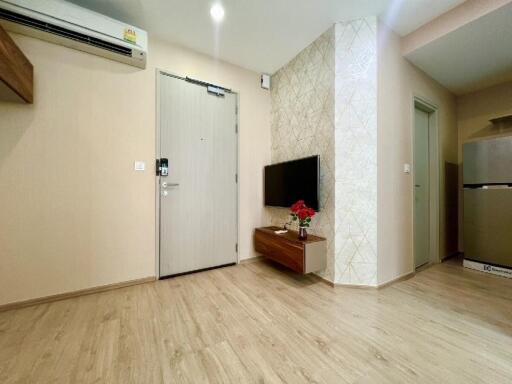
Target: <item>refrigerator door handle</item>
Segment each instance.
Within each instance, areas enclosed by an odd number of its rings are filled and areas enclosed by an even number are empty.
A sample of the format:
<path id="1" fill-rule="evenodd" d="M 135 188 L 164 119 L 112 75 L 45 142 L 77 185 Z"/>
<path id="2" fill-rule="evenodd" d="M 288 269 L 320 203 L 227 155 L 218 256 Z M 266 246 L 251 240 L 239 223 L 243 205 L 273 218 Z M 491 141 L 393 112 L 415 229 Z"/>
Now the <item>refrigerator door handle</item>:
<path id="1" fill-rule="evenodd" d="M 512 185 L 483 185 L 481 186 L 464 186 L 463 189 L 466 190 L 505 190 L 512 189 Z"/>
<path id="2" fill-rule="evenodd" d="M 512 189 L 512 187 L 509 185 L 486 185 L 482 186 L 482 189 L 498 190 L 507 189 Z"/>

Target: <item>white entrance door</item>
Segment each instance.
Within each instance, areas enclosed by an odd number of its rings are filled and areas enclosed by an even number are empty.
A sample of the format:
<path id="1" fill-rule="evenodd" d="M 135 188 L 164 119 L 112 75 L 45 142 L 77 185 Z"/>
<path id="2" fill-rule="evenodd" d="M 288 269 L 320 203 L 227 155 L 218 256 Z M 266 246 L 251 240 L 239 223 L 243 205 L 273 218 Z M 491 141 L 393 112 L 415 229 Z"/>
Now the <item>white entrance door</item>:
<path id="1" fill-rule="evenodd" d="M 159 107 L 160 119 L 160 158 L 168 158 L 169 171 L 167 177 L 160 176 L 160 276 L 174 275 L 234 263 L 237 259 L 237 135 L 236 131 L 237 117 L 237 100 L 235 94 L 228 92 L 223 96 L 208 93 L 207 88 L 183 79 L 160 73 Z"/>
<path id="2" fill-rule="evenodd" d="M 414 248 L 415 268 L 419 267 L 429 262 L 429 245 L 430 241 L 429 236 L 429 216 L 430 209 L 429 196 L 429 113 L 426 112 L 416 107 L 415 110 L 414 152 Z"/>

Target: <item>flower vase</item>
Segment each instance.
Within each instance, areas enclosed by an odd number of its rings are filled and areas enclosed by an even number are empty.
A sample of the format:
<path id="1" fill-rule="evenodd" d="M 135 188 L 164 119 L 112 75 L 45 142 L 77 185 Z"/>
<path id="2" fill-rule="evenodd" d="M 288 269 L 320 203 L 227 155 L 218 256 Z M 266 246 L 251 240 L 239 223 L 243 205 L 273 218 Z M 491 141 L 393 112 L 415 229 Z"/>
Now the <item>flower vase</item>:
<path id="1" fill-rule="evenodd" d="M 299 227 L 299 234 L 298 239 L 303 241 L 307 239 L 308 233 L 307 235 L 306 227 Z"/>

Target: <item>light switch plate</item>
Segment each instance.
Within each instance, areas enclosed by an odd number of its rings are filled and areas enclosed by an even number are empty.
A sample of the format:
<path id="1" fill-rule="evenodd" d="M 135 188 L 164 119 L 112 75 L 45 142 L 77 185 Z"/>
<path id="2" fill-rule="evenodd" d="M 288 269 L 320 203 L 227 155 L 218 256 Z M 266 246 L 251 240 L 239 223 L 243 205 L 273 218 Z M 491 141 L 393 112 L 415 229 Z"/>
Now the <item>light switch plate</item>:
<path id="1" fill-rule="evenodd" d="M 410 174 L 411 172 L 411 165 L 407 163 L 405 164 L 404 165 L 403 172 L 406 174 Z"/>
<path id="2" fill-rule="evenodd" d="M 144 171 L 145 169 L 145 162 L 141 161 L 135 161 L 134 164 L 134 170 L 137 171 Z"/>

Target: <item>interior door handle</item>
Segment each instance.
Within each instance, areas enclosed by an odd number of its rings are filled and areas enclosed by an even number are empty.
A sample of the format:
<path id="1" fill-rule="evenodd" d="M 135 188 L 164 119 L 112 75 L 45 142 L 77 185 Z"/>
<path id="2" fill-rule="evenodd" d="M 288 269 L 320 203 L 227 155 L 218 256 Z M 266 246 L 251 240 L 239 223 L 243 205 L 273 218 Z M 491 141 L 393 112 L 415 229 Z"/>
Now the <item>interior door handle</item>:
<path id="1" fill-rule="evenodd" d="M 415 187 L 421 187 L 421 185 L 417 184 L 416 183 Z"/>
<path id="2" fill-rule="evenodd" d="M 179 183 L 172 183 L 164 182 L 161 184 L 162 188 L 172 187 L 176 187 L 180 185 Z"/>

